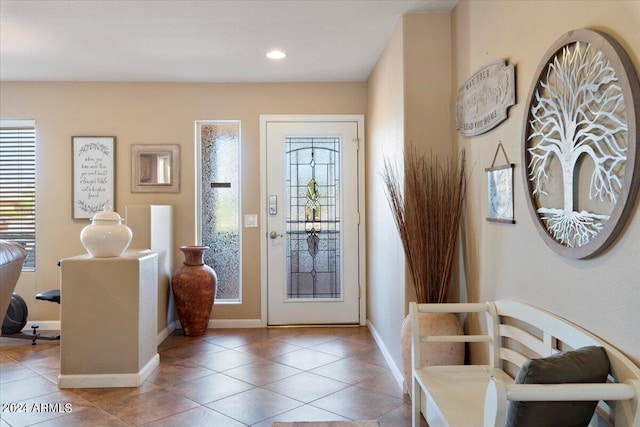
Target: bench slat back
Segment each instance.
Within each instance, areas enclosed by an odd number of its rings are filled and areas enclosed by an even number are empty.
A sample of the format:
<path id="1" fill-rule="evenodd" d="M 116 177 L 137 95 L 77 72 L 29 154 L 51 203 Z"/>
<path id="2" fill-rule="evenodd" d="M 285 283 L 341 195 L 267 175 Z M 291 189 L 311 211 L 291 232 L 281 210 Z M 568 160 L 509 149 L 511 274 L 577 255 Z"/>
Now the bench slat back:
<path id="1" fill-rule="evenodd" d="M 601 339 L 582 328 L 560 317 L 541 309 L 520 302 L 509 300 L 498 300 L 493 303 L 498 319 L 498 336 L 496 340 L 499 349 L 499 359 L 495 365 L 510 373 L 506 361 L 518 368 L 529 358 L 546 357 L 558 352 L 592 345 L 604 347 L 610 362 L 610 381 L 622 383 L 632 381 L 634 387 L 640 388 L 640 368 L 618 350 Z M 638 398 L 631 401 L 607 402 L 616 419 L 616 425 L 636 425 L 633 420 L 640 417 Z"/>
<path id="2" fill-rule="evenodd" d="M 541 357 L 547 357 L 559 351 L 566 350 L 565 346 L 574 349 L 586 346 L 595 345 L 604 347 L 610 360 L 612 375 L 617 381 L 622 382 L 628 379 L 640 379 L 640 369 L 614 347 L 579 326 L 546 311 L 526 304 L 510 300 L 499 300 L 494 302 L 498 316 L 500 316 L 500 340 L 508 339 L 517 341 Z M 508 324 L 510 319 L 515 321 L 518 325 Z M 541 336 L 536 336 L 535 331 L 539 331 Z M 525 329 L 528 325 L 531 329 Z"/>

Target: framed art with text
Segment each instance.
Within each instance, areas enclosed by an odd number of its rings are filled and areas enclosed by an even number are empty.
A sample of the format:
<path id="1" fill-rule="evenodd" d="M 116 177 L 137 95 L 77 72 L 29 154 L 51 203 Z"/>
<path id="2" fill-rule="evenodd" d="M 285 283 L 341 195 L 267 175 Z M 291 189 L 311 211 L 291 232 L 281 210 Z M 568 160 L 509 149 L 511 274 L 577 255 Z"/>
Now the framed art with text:
<path id="1" fill-rule="evenodd" d="M 73 175 L 73 204 L 72 209 L 73 219 L 91 219 L 96 212 L 100 212 L 107 203 L 115 209 L 115 136 L 73 136 L 72 141 Z"/>

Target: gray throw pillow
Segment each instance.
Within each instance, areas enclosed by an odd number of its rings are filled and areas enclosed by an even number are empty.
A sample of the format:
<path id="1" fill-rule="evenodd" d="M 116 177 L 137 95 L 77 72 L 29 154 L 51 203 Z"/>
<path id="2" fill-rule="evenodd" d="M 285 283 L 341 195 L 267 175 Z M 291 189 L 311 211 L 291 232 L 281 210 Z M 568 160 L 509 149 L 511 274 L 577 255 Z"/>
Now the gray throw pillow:
<path id="1" fill-rule="evenodd" d="M 570 351 L 563 352 L 544 358 L 529 360 L 522 365 L 515 379 L 514 384 L 549 384 L 572 383 L 602 383 L 606 382 L 609 370 L 609 360 L 603 347 L 589 346 Z M 562 401 L 544 402 L 510 401 L 507 410 L 505 427 L 581 427 L 588 426 L 597 405 L 597 401 Z"/>

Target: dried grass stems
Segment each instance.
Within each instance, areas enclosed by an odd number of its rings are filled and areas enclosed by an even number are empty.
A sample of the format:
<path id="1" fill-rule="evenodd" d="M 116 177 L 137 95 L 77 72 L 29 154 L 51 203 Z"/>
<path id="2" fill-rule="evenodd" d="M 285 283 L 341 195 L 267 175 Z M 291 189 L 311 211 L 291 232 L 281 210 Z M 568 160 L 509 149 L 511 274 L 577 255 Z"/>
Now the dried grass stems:
<path id="1" fill-rule="evenodd" d="M 389 159 L 385 159 L 382 175 L 387 191 L 387 196 L 403 245 L 411 277 L 413 281 L 419 303 L 441 303 L 447 301 L 449 286 L 466 188 L 465 167 L 465 154 L 463 149 L 457 156 L 450 156 L 445 160 L 441 160 L 432 153 L 428 157 L 422 154 L 414 147 L 410 147 L 404 154 L 404 174 L 401 168 L 393 166 Z"/>

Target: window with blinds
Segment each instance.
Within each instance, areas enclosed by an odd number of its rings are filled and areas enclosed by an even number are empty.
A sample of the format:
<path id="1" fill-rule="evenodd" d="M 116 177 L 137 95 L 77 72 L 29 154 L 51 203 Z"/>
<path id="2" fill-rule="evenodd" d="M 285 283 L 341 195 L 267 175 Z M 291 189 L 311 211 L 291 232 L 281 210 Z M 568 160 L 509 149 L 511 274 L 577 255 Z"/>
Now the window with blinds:
<path id="1" fill-rule="evenodd" d="M 14 241 L 23 245 L 28 250 L 28 254 L 22 270 L 35 270 L 35 177 L 36 169 L 35 120 L 0 120 L 0 239 Z"/>

